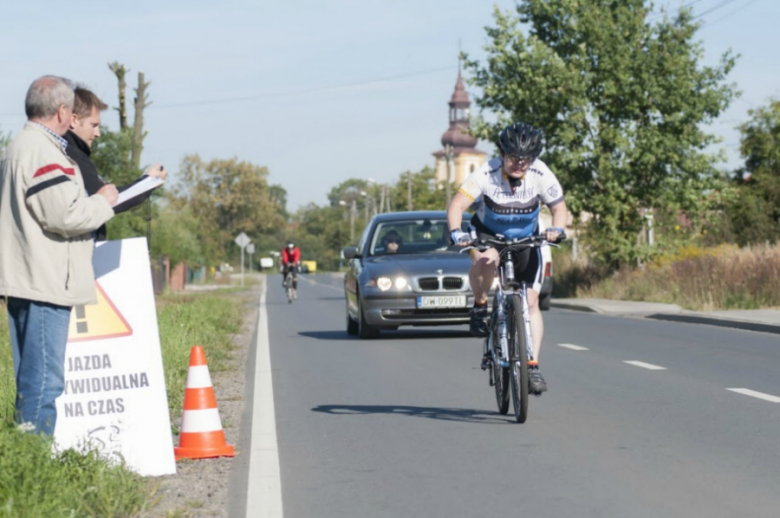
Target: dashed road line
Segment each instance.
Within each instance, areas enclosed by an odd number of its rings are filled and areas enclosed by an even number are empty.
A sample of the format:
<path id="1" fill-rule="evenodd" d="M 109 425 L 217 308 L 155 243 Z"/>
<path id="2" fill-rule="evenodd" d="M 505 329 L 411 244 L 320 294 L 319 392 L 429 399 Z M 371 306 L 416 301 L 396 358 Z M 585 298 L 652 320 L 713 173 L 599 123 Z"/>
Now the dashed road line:
<path id="1" fill-rule="evenodd" d="M 585 351 L 589 350 L 589 348 L 573 344 L 570 344 L 562 343 L 557 345 L 560 346 L 560 347 L 576 351 Z"/>
<path id="2" fill-rule="evenodd" d="M 666 370 L 666 368 L 661 366 L 651 364 L 640 361 L 624 361 L 624 363 L 643 368 L 650 370 Z"/>
<path id="3" fill-rule="evenodd" d="M 727 388 L 726 390 L 767 401 L 774 403 L 780 403 L 780 397 L 775 396 L 768 394 L 763 393 L 745 388 Z"/>

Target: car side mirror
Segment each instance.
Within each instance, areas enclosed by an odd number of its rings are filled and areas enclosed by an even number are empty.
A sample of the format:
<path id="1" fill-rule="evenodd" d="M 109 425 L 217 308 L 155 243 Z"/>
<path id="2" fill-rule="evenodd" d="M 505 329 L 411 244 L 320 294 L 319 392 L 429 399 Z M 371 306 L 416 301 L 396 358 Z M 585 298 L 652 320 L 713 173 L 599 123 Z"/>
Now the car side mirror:
<path id="1" fill-rule="evenodd" d="M 349 259 L 360 258 L 361 254 L 358 253 L 358 249 L 355 247 L 345 247 L 342 251 L 343 255 L 345 259 Z"/>

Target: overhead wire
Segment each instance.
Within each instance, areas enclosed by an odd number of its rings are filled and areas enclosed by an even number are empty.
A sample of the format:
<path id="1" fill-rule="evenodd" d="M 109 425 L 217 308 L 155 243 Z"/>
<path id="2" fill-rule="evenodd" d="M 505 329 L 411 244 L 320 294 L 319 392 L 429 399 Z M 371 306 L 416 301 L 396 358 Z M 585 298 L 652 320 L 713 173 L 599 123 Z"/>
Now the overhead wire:
<path id="1" fill-rule="evenodd" d="M 290 96 L 299 95 L 329 91 L 335 91 L 389 81 L 455 70 L 458 66 L 443 67 L 378 78 L 364 80 L 345 84 L 325 86 L 275 92 L 271 92 L 252 95 L 179 102 L 164 104 L 153 104 L 149 105 L 148 109 L 163 109 L 226 103 L 261 99 Z M 0 113 L 0 116 L 21 116 L 23 113 Z"/>

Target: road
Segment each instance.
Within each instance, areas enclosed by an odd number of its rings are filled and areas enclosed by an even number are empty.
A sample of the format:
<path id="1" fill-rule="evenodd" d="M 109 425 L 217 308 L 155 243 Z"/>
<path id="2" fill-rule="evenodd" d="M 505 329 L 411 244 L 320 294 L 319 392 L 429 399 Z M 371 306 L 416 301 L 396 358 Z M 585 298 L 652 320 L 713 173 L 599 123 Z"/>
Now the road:
<path id="1" fill-rule="evenodd" d="M 543 517 L 780 516 L 780 341 L 776 335 L 698 325 L 558 310 L 544 312 L 546 331 L 540 362 L 550 390 L 540 398 L 532 398 L 529 419 L 523 426 L 497 413 L 487 374 L 478 368 L 482 346 L 461 327 L 403 328 L 366 342 L 345 334 L 344 297 L 339 280 L 325 276 L 302 276 L 298 300 L 288 305 L 278 276 L 269 276 L 266 306 L 283 508 L 285 517 L 365 517 L 538 516 Z M 263 514 L 253 508 L 246 516 Z"/>

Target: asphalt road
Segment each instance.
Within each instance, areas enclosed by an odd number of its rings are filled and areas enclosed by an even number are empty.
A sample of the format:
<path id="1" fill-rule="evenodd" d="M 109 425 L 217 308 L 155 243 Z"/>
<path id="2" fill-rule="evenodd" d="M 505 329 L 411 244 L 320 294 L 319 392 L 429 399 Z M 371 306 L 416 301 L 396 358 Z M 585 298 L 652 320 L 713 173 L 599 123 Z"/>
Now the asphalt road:
<path id="1" fill-rule="evenodd" d="M 546 332 L 540 363 L 550 391 L 532 400 L 528 421 L 521 425 L 497 413 L 487 374 L 479 369 L 481 343 L 467 335 L 467 327 L 403 328 L 366 342 L 345 334 L 343 290 L 337 278 L 303 275 L 297 301 L 288 305 L 278 276 L 268 276 L 267 313 L 284 517 L 368 517 L 537 516 L 541 517 L 780 516 L 780 339 L 775 335 L 664 321 L 615 317 L 555 309 L 544 313 Z"/>

